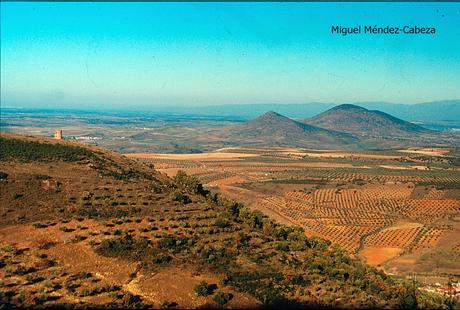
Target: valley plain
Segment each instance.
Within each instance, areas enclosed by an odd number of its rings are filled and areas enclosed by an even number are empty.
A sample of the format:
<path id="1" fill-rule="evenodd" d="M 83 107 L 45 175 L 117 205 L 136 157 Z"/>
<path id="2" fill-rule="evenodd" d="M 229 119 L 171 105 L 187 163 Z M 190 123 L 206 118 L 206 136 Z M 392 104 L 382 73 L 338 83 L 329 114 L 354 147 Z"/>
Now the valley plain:
<path id="1" fill-rule="evenodd" d="M 428 149 L 406 149 L 387 151 L 327 151 L 290 148 L 267 149 L 249 148 L 224 148 L 211 153 L 197 154 L 128 154 L 129 157 L 153 164 L 158 171 L 173 177 L 180 169 L 199 178 L 206 187 L 247 204 L 285 223 L 302 227 L 308 236 L 319 236 L 337 243 L 353 255 L 392 274 L 428 276 L 437 279 L 441 276 L 446 281 L 451 276 L 460 274 L 460 182 L 459 149 L 432 148 Z"/>

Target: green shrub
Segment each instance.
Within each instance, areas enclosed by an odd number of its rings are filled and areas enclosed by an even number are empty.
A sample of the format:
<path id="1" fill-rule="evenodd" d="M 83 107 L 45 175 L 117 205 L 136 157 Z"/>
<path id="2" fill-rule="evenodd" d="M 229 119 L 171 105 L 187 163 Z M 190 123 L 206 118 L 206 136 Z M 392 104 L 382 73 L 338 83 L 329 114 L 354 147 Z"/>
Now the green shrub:
<path id="1" fill-rule="evenodd" d="M 304 286 L 309 286 L 311 284 L 311 280 L 302 276 L 303 275 L 296 275 L 291 279 L 291 283 L 295 285 Z"/>
<path id="2" fill-rule="evenodd" d="M 51 177 L 47 175 L 37 174 L 35 174 L 33 175 L 34 179 L 39 180 L 46 180 L 51 179 Z"/>
<path id="3" fill-rule="evenodd" d="M 77 275 L 78 278 L 81 279 L 87 279 L 92 278 L 92 274 L 91 273 L 82 271 L 83 272 L 79 272 Z"/>
<path id="4" fill-rule="evenodd" d="M 74 229 L 63 226 L 58 229 L 64 232 L 70 232 L 74 231 Z"/>
<path id="5" fill-rule="evenodd" d="M 18 275 L 24 275 L 37 271 L 34 267 L 28 267 L 20 266 L 16 268 L 12 273 Z"/>
<path id="6" fill-rule="evenodd" d="M 78 241 L 82 241 L 88 238 L 85 236 L 80 235 L 76 235 L 74 238 L 74 240 L 78 242 Z"/>
<path id="7" fill-rule="evenodd" d="M 399 297 L 400 299 L 401 307 L 404 309 L 416 309 L 417 307 L 417 302 L 416 293 L 417 289 L 414 287 L 408 287 L 401 293 Z"/>
<path id="8" fill-rule="evenodd" d="M 161 309 L 164 309 L 175 308 L 179 305 L 175 302 L 169 301 L 164 301 L 160 306 Z"/>
<path id="9" fill-rule="evenodd" d="M 208 284 L 208 283 L 203 281 L 201 283 L 194 287 L 194 292 L 196 296 L 203 296 L 205 297 L 213 294 L 214 290 L 218 287 L 214 284 Z"/>
<path id="10" fill-rule="evenodd" d="M 160 249 L 167 249 L 172 250 L 176 252 L 182 251 L 183 250 L 189 246 L 189 241 L 190 239 L 186 237 L 168 236 L 160 239 L 157 244 Z"/>
<path id="11" fill-rule="evenodd" d="M 15 200 L 23 197 L 25 195 L 17 193 L 16 192 L 12 192 L 10 195 L 13 200 Z"/>
<path id="12" fill-rule="evenodd" d="M 221 228 L 225 228 L 230 226 L 230 224 L 228 220 L 223 218 L 219 218 L 215 221 L 214 225 Z"/>
<path id="13" fill-rule="evenodd" d="M 187 204 L 192 202 L 189 196 L 180 192 L 176 192 L 174 195 L 174 200 L 184 204 Z"/>
<path id="14" fill-rule="evenodd" d="M 50 300 L 50 296 L 44 293 L 42 293 L 38 296 L 34 297 L 33 302 L 34 300 L 35 304 L 40 305 L 44 303 L 49 300 Z"/>
<path id="15" fill-rule="evenodd" d="M 200 181 L 197 177 L 193 176 L 188 176 L 185 171 L 181 170 L 179 170 L 176 175 L 173 179 L 177 185 L 181 188 L 191 192 L 206 196 L 209 192 L 204 189 Z"/>
<path id="16" fill-rule="evenodd" d="M 157 254 L 152 257 L 152 262 L 157 265 L 165 265 L 171 262 L 172 258 L 171 256 L 162 254 Z"/>
<path id="17" fill-rule="evenodd" d="M 233 296 L 231 293 L 219 292 L 213 298 L 214 301 L 218 304 L 222 306 L 223 306 L 229 302 L 233 297 Z"/>
<path id="18" fill-rule="evenodd" d="M 36 222 L 38 223 L 34 223 L 31 225 L 35 228 L 45 228 L 49 226 L 46 224 L 42 224 L 44 223 Z"/>
<path id="19" fill-rule="evenodd" d="M 138 239 L 134 239 L 131 235 L 127 234 L 124 236 L 119 238 L 109 239 L 104 239 L 96 250 L 99 254 L 112 257 L 116 257 L 135 258 L 144 257 L 147 253 L 150 247 L 150 242 L 147 240 L 142 238 Z"/>
<path id="20" fill-rule="evenodd" d="M 132 307 L 139 308 L 141 305 L 141 300 L 140 296 L 136 295 L 133 295 L 129 293 L 127 294 L 125 294 L 121 299 L 123 307 L 124 306 L 134 308 Z"/>
<path id="21" fill-rule="evenodd" d="M 141 176 L 138 172 L 130 168 L 131 169 L 123 170 L 125 169 L 120 169 L 116 171 L 110 171 L 105 173 L 105 175 L 110 176 L 118 180 L 129 180 L 133 178 L 137 178 Z"/>

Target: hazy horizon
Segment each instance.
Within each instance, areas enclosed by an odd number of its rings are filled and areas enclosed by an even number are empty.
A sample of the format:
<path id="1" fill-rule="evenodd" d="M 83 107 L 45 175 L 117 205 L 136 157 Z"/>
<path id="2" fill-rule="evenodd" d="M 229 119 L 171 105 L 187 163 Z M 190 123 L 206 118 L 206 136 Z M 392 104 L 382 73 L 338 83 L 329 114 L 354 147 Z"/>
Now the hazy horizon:
<path id="1" fill-rule="evenodd" d="M 232 104 L 302 104 L 315 102 L 334 103 L 387 102 L 408 104 L 460 99 L 460 3 L 220 3 L 7 3 L 1 2 L 1 102 L 3 107 L 94 108 L 128 109 L 197 106 L 214 106 Z M 370 35 L 343 36 L 330 33 L 333 25 L 353 26 L 362 25 L 412 25 L 436 27 L 436 35 Z"/>
<path id="2" fill-rule="evenodd" d="M 379 104 L 399 106 L 401 105 L 408 106 L 413 106 L 423 104 L 450 103 L 456 103 L 460 104 L 460 99 L 449 99 L 447 100 L 438 100 L 426 102 L 416 102 L 410 103 L 398 102 L 376 101 L 341 102 L 307 102 L 289 103 L 291 102 L 281 103 L 260 102 L 252 103 L 239 103 L 201 104 L 200 103 L 189 107 L 193 109 L 202 109 L 218 107 L 234 107 L 257 106 L 289 106 L 328 105 L 335 106 L 349 104 L 360 106 L 361 105 L 366 105 Z M 174 105 L 161 104 L 155 105 L 136 105 L 136 104 L 128 106 L 122 105 L 118 105 L 110 107 L 104 105 L 98 106 L 83 105 L 77 106 L 72 105 L 64 106 L 46 104 L 16 105 L 7 105 L 1 104 L 0 109 L 36 109 L 69 110 L 96 111 L 100 110 L 113 111 L 123 111 L 127 110 L 142 111 L 149 111 L 173 109 L 183 109 L 190 106 L 176 104 Z"/>

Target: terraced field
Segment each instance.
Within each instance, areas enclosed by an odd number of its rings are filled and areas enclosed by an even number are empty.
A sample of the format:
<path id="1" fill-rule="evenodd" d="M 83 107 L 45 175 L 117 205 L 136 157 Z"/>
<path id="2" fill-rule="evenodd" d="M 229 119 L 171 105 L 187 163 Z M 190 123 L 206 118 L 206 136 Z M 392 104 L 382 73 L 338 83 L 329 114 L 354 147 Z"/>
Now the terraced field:
<path id="1" fill-rule="evenodd" d="M 456 254 L 460 263 L 458 239 L 460 235 L 460 167 L 437 166 L 429 154 L 424 157 L 425 162 L 421 161 L 416 150 L 406 151 L 379 151 L 355 153 L 326 152 L 289 149 L 264 150 L 231 148 L 219 150 L 218 153 L 193 154 L 193 161 L 184 155 L 163 155 L 134 156 L 143 161 L 152 162 L 157 169 L 171 176 L 181 169 L 199 177 L 206 186 L 219 191 L 230 197 L 248 203 L 253 207 L 292 224 L 303 227 L 307 235 L 323 237 L 336 243 L 352 254 L 372 264 L 397 273 L 418 272 L 422 273 L 453 274 L 460 272 L 460 264 L 444 266 L 442 261 L 432 268 L 417 269 L 417 260 L 440 251 Z M 235 154 L 232 158 L 219 159 L 222 153 Z M 432 156 L 450 156 L 449 149 Z"/>

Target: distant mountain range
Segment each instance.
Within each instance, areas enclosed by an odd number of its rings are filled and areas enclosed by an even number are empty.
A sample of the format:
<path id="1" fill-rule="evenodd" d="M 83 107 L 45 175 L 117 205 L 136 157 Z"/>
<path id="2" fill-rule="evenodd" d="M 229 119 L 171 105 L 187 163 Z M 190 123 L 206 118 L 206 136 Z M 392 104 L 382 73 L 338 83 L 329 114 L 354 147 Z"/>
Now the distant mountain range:
<path id="1" fill-rule="evenodd" d="M 163 112 L 168 112 L 182 114 L 213 115 L 218 116 L 231 116 L 240 117 L 244 119 L 250 119 L 258 116 L 267 111 L 273 111 L 294 119 L 299 119 L 310 118 L 331 108 L 339 104 L 328 103 L 312 102 L 311 103 L 297 104 L 235 104 L 195 107 L 178 107 L 158 108 L 154 109 Z M 412 104 L 399 104 L 384 102 L 366 102 L 352 103 L 367 109 L 378 110 L 409 121 L 421 122 L 444 121 L 460 121 L 460 100 L 454 100 L 440 101 Z"/>
<path id="2" fill-rule="evenodd" d="M 150 151 L 163 152 L 191 152 L 207 151 L 229 146 L 286 147 L 295 147 L 325 149 L 362 149 L 445 146 L 460 146 L 460 100 L 410 105 L 399 105 L 384 103 L 368 103 L 361 106 L 350 104 L 337 105 L 318 103 L 289 105 L 234 105 L 210 107 L 182 107 L 180 111 L 170 107 L 168 112 L 131 110 L 127 111 L 114 111 L 32 110 L 28 111 L 20 109 L 2 109 L 0 127 L 13 131 L 22 126 L 31 126 L 21 118 L 40 117 L 41 127 L 62 127 L 71 123 L 85 129 L 88 135 L 99 136 L 108 133 L 106 137 L 102 136 L 100 143 L 106 143 L 106 147 L 122 150 L 138 150 L 144 148 Z M 121 130 L 122 137 L 117 140 L 112 138 L 111 130 Z M 436 121 L 437 117 L 446 121 Z M 409 116 L 400 118 L 401 114 Z M 393 109 L 396 113 L 388 112 Z M 387 108 L 383 111 L 379 107 Z"/>
<path id="3" fill-rule="evenodd" d="M 225 126 L 212 132 L 222 141 L 230 145 L 245 146 L 291 146 L 309 148 L 336 149 L 385 148 L 395 148 L 413 146 L 435 146 L 458 145 L 460 136 L 443 133 L 428 129 L 377 110 L 369 110 L 359 106 L 348 104 L 343 104 L 332 108 L 311 118 L 306 119 L 301 122 L 294 120 L 273 111 L 267 112 L 261 116 L 241 124 Z"/>
<path id="4" fill-rule="evenodd" d="M 199 117 L 200 116 L 211 116 L 216 119 L 223 118 L 238 121 L 248 120 L 259 116 L 268 111 L 272 111 L 291 118 L 299 120 L 312 117 L 329 109 L 342 104 L 314 102 L 309 103 L 287 104 L 234 104 L 203 106 L 158 106 L 140 107 L 133 104 L 126 108 L 117 108 L 113 107 L 108 109 L 103 106 L 83 109 L 63 108 L 20 108 L 1 106 L 0 111 L 38 112 L 48 114 L 76 113 L 86 115 L 99 114 L 119 116 L 153 116 L 182 115 Z M 357 105 L 370 110 L 378 110 L 408 121 L 428 123 L 428 122 L 453 121 L 460 124 L 460 99 L 411 104 L 406 104 L 383 102 L 351 102 L 350 104 Z"/>

